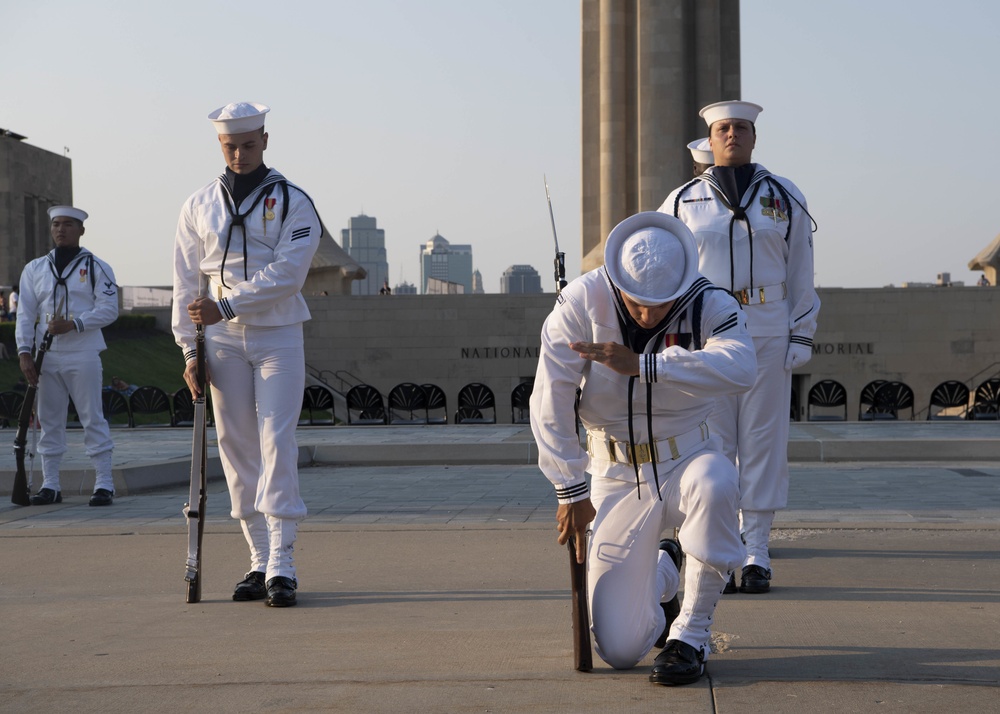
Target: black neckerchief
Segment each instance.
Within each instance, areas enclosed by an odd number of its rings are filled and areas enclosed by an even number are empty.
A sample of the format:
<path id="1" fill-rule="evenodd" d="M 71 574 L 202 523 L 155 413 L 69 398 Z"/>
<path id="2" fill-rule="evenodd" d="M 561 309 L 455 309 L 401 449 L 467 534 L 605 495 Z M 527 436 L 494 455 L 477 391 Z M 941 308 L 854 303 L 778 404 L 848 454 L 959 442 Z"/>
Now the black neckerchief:
<path id="1" fill-rule="evenodd" d="M 270 170 L 266 165 L 262 165 L 249 174 L 236 174 L 227 167 L 225 171 L 234 201 L 237 209 L 242 202 L 266 177 Z"/>
<path id="2" fill-rule="evenodd" d="M 666 317 L 654 328 L 645 331 L 636 324 L 634 334 L 629 328 L 629 322 L 634 322 L 627 310 L 618 288 L 614 285 L 605 268 L 604 275 L 614 303 L 623 337 L 629 344 L 630 349 L 641 354 L 655 352 L 670 324 L 676 321 L 679 328 L 681 318 L 696 302 L 700 294 L 714 287 L 703 277 L 699 277 L 675 300 Z M 628 440 L 631 450 L 631 459 L 636 478 L 637 496 L 641 500 L 641 486 L 640 471 L 635 452 L 634 414 L 633 405 L 635 386 L 638 376 L 634 375 L 628 377 L 627 393 L 628 418 Z M 646 424 L 651 444 L 654 437 L 652 407 L 652 382 L 646 382 Z M 658 498 L 662 500 L 657 463 L 654 458 L 651 464 Z M 634 347 L 641 343 L 641 348 Z"/>
<path id="3" fill-rule="evenodd" d="M 620 321 L 623 335 L 627 341 L 627 345 L 634 353 L 643 354 L 650 340 L 662 338 L 668 319 L 667 315 L 654 328 L 644 328 L 640 326 L 626 309 L 624 317 Z"/>
<path id="4" fill-rule="evenodd" d="M 722 189 L 728 202 L 732 206 L 738 206 L 749 185 L 756 167 L 752 162 L 738 167 L 720 166 L 714 167 L 713 173 Z"/>
<path id="5" fill-rule="evenodd" d="M 737 220 L 745 221 L 749 248 L 749 262 L 750 290 L 754 287 L 753 252 L 753 230 L 746 212 L 753 202 L 762 182 L 753 183 L 753 189 L 747 197 L 745 204 L 741 205 L 740 200 L 749 189 L 753 179 L 757 174 L 755 165 L 751 163 L 738 167 L 714 166 L 702 175 L 712 186 L 713 181 L 717 191 L 722 193 L 721 199 L 731 213 L 728 229 L 730 253 L 730 284 L 728 290 L 735 295 L 735 268 L 734 225 Z M 766 171 L 761 173 L 766 176 Z"/>
<path id="6" fill-rule="evenodd" d="M 57 272 L 60 276 L 70 263 L 82 250 L 81 246 L 57 246 L 54 250 L 54 265 Z"/>
<path id="7" fill-rule="evenodd" d="M 701 285 L 704 279 L 697 281 L 685 291 L 684 295 L 676 299 L 665 317 L 655 327 L 648 329 L 640 327 L 628 311 L 619 289 L 614 285 L 605 268 L 604 275 L 610 288 L 615 305 L 623 340 L 631 350 L 639 354 L 655 352 L 660 344 L 669 325 L 680 317 L 687 308 L 694 295 L 705 288 Z M 630 455 L 636 479 L 637 497 L 641 500 L 641 486 L 640 471 L 635 451 L 634 414 L 633 409 L 635 385 L 638 378 L 637 374 L 628 377 L 627 395 L 628 440 L 631 451 Z M 652 383 L 646 382 L 646 425 L 651 445 L 654 440 L 652 405 Z M 658 500 L 662 500 L 657 464 L 654 457 L 651 463 Z"/>
<path id="8" fill-rule="evenodd" d="M 251 173 L 244 175 L 236 174 L 227 167 L 224 175 L 220 178 L 224 189 L 228 194 L 226 205 L 230 218 L 222 261 L 219 272 L 221 284 L 229 288 L 225 280 L 225 268 L 231 244 L 234 228 L 239 227 L 243 234 L 242 249 L 244 280 L 248 280 L 248 244 L 246 231 L 245 220 L 269 191 L 259 193 L 245 213 L 238 213 L 243 200 L 259 187 L 270 173 L 270 169 L 263 164 Z"/>

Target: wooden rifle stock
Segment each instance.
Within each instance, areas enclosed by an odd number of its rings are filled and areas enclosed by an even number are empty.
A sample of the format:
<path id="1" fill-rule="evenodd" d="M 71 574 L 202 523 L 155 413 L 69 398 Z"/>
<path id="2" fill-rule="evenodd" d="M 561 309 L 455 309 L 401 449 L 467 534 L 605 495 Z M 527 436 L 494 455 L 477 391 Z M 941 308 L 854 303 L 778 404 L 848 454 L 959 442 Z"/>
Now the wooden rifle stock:
<path id="1" fill-rule="evenodd" d="M 20 506 L 30 506 L 30 491 L 25 466 L 27 435 L 31 420 L 37 389 L 37 384 L 27 386 L 19 415 L 18 426 L 14 441 L 14 447 L 16 466 L 16 471 L 11 496 L 11 502 Z M 46 332 L 36 354 L 35 363 L 36 380 L 40 378 L 42 365 L 45 354 L 51 345 L 53 335 Z"/>
<path id="2" fill-rule="evenodd" d="M 592 670 L 593 665 L 589 615 L 587 583 L 586 560 L 583 564 L 577 563 L 576 552 L 576 537 L 570 536 L 567 545 L 570 556 L 572 595 L 572 613 L 574 648 L 574 666 L 577 671 L 588 672 Z"/>

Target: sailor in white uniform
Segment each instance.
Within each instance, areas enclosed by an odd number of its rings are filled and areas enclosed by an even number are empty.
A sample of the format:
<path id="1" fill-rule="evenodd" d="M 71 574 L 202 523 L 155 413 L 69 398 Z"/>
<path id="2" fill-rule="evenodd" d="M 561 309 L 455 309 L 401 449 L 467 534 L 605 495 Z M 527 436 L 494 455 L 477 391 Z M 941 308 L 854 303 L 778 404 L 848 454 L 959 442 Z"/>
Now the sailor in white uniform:
<path id="1" fill-rule="evenodd" d="M 755 123 L 761 106 L 744 101 L 726 101 L 704 107 L 700 113 L 710 128 L 709 140 L 715 164 L 689 183 L 673 191 L 658 210 L 681 219 L 695 233 L 702 275 L 734 294 L 744 307 L 757 354 L 758 374 L 753 388 L 745 394 L 721 397 L 708 425 L 721 437 L 728 456 L 739 466 L 742 526 L 747 549 L 739 590 L 748 593 L 768 592 L 772 575 L 768 544 L 775 511 L 786 507 L 789 476 L 787 458 L 792 370 L 810 360 L 820 303 L 814 288 L 812 222 L 803 196 L 793 183 L 750 161 L 756 138 Z M 735 591 L 735 578 L 726 591 Z"/>
<path id="2" fill-rule="evenodd" d="M 745 556 L 737 527 L 738 475 L 706 423 L 716 397 L 744 391 L 752 385 L 757 365 L 742 309 L 728 293 L 713 286 L 698 273 L 694 238 L 681 221 L 660 213 L 646 212 L 629 217 L 611 231 L 605 247 L 605 266 L 584 274 L 565 287 L 542 328 L 540 357 L 530 404 L 532 430 L 539 448 L 539 467 L 556 488 L 558 541 L 564 545 L 572 534 L 580 545 L 592 521 L 587 580 L 597 654 L 615 668 L 632 668 L 654 647 L 662 647 L 649 679 L 663 685 L 688 684 L 701 678 L 709 651 L 712 616 L 727 579 Z M 677 560 L 661 533 L 676 526 L 687 557 L 683 606 L 669 607 L 680 587 Z M 579 387 L 578 415 L 587 432 L 587 449 L 581 447 L 574 410 Z"/>
<path id="3" fill-rule="evenodd" d="M 702 174 L 709 168 L 714 165 L 714 156 L 711 151 L 709 138 L 706 137 L 690 142 L 687 146 L 692 156 L 692 175 L 696 177 Z"/>
<path id="4" fill-rule="evenodd" d="M 204 325 L 208 372 L 220 452 L 232 502 L 232 517 L 239 519 L 250 549 L 250 569 L 234 590 L 233 600 L 263 600 L 272 607 L 295 606 L 297 583 L 293 552 L 298 523 L 307 513 L 299 491 L 295 432 L 306 382 L 302 323 L 311 317 L 301 291 L 322 233 L 320 219 L 309 196 L 262 161 L 269 137 L 264 128 L 266 105 L 235 102 L 210 113 L 227 166 L 225 173 L 190 197 L 180 212 L 174 248 L 173 334 L 186 359 L 185 380 L 195 394 L 195 325 Z"/>
<path id="5" fill-rule="evenodd" d="M 89 503 L 92 507 L 112 505 L 114 492 L 112 472 L 113 441 L 102 408 L 102 366 L 100 354 L 106 347 L 101 328 L 117 320 L 119 293 L 114 274 L 110 266 L 79 245 L 88 213 L 70 206 L 49 207 L 50 231 L 56 247 L 48 254 L 29 263 L 22 272 L 16 330 L 20 369 L 29 383 L 38 385 L 36 411 L 42 429 L 37 449 L 41 457 L 43 480 L 40 490 L 30 498 L 34 506 L 61 502 L 60 465 L 67 449 L 66 432 L 68 404 L 71 398 L 84 431 L 85 449 L 95 468 L 95 489 Z M 46 334 L 53 335 L 38 376 L 31 351 L 43 343 Z"/>

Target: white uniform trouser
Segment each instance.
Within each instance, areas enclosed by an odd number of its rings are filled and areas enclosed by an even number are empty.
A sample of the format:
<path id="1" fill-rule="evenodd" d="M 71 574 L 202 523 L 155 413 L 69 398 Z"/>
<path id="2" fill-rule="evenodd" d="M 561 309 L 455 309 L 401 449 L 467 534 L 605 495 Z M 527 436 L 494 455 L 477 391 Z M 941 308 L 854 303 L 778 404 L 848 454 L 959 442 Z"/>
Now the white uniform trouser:
<path id="1" fill-rule="evenodd" d="M 648 653 L 666 625 L 660 602 L 676 593 L 677 578 L 667 578 L 658 565 L 660 535 L 667 524 L 680 523 L 679 539 L 689 559 L 682 609 L 669 634 L 708 654 L 709 631 L 708 624 L 729 573 L 741 563 L 745 554 L 737 526 L 738 478 L 733 465 L 719 451 L 703 450 L 687 458 L 669 472 L 670 464 L 658 464 L 662 500 L 656 497 L 651 465 L 642 466 L 641 498 L 634 481 L 592 478 L 591 497 L 597 511 L 588 556 L 588 585 L 596 652 L 613 667 L 620 669 L 632 667 Z"/>
<path id="2" fill-rule="evenodd" d="M 298 521 L 306 516 L 306 508 L 300 494 L 297 469 L 298 451 L 295 432 L 301 410 L 305 381 L 302 323 L 276 327 L 247 326 L 223 321 L 206 328 L 206 350 L 220 454 L 232 502 L 231 517 L 260 523 L 256 514 L 266 514 L 270 537 L 267 578 L 278 576 L 295 577 L 290 551 L 295 538 L 295 528 L 281 528 L 280 520 Z M 258 569 L 263 558 L 262 539 L 246 535 L 251 551 L 251 568 Z M 284 534 L 282 542 L 275 547 L 275 531 Z"/>
<path id="3" fill-rule="evenodd" d="M 59 466 L 67 449 L 66 430 L 69 399 L 72 399 L 84 431 L 85 454 L 92 459 L 96 473 L 95 490 L 101 488 L 114 491 L 110 455 L 114 446 L 107 421 L 103 415 L 101 395 L 102 383 L 102 365 L 98 351 L 92 350 L 63 352 L 48 351 L 44 359 L 38 385 L 36 409 L 41 428 L 37 451 L 41 455 L 43 475 L 42 487 L 60 491 Z"/>
<path id="4" fill-rule="evenodd" d="M 708 421 L 711 432 L 721 437 L 725 453 L 739 469 L 741 512 L 755 511 L 764 512 L 758 517 L 744 518 L 744 529 L 748 520 L 757 525 L 758 532 L 748 535 L 748 556 L 745 565 L 757 564 L 768 569 L 770 563 L 766 548 L 774 512 L 787 506 L 789 476 L 787 456 L 790 414 L 791 371 L 784 368 L 788 345 L 788 336 L 753 338 L 757 357 L 758 371 L 755 383 L 747 393 L 719 398 Z"/>

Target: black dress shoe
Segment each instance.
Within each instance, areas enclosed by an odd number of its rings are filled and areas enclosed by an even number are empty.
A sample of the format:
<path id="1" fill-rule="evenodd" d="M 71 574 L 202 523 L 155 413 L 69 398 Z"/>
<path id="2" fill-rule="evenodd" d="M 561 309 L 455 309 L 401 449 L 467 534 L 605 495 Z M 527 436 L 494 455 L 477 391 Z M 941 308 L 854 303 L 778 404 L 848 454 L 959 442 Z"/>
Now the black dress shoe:
<path id="1" fill-rule="evenodd" d="M 649 677 L 651 682 L 668 686 L 688 684 L 696 682 L 704 672 L 703 654 L 690 645 L 680 640 L 669 640 L 661 653 L 655 658 L 653 667 Z"/>
<path id="2" fill-rule="evenodd" d="M 670 601 L 660 603 L 666 618 L 665 626 L 660 636 L 656 641 L 654 647 L 661 648 L 665 646 L 671 625 L 679 614 L 680 610 L 679 598 L 675 595 Z M 679 573 L 683 560 L 683 551 L 678 541 L 673 539 L 664 539 L 660 541 L 659 549 L 666 552 L 674 563 Z"/>
<path id="3" fill-rule="evenodd" d="M 740 588 L 740 592 L 745 593 L 764 593 L 769 592 L 770 587 L 771 571 L 760 566 L 756 565 L 748 565 L 743 568 Z"/>
<path id="4" fill-rule="evenodd" d="M 45 488 L 41 488 L 39 492 L 32 496 L 30 499 L 32 505 L 49 505 L 55 503 L 62 503 L 61 491 L 54 491 L 53 489 Z"/>
<path id="5" fill-rule="evenodd" d="M 95 491 L 90 499 L 89 504 L 91 506 L 110 506 L 113 502 L 113 493 L 106 489 L 100 488 Z"/>
<path id="6" fill-rule="evenodd" d="M 265 585 L 265 572 L 252 571 L 245 574 L 244 580 L 238 583 L 235 588 L 232 599 L 235 601 L 251 601 L 264 599 L 267 595 L 267 589 Z"/>
<path id="7" fill-rule="evenodd" d="M 733 594 L 739 592 L 738 588 L 735 581 L 735 571 L 730 573 L 730 577 L 723 591 L 723 594 Z"/>
<path id="8" fill-rule="evenodd" d="M 281 576 L 277 576 L 267 581 L 267 591 L 265 605 L 272 607 L 289 607 L 296 605 L 296 594 L 297 582 L 293 579 Z"/>

